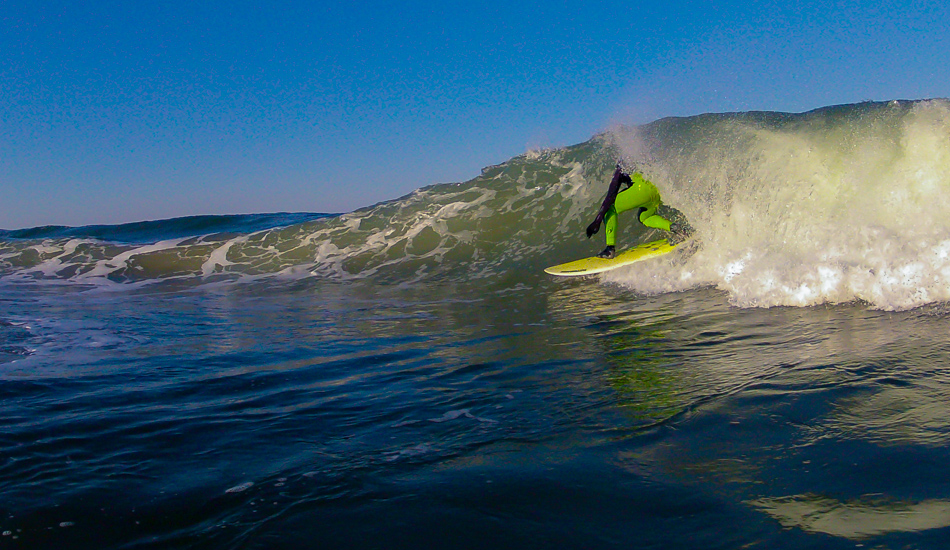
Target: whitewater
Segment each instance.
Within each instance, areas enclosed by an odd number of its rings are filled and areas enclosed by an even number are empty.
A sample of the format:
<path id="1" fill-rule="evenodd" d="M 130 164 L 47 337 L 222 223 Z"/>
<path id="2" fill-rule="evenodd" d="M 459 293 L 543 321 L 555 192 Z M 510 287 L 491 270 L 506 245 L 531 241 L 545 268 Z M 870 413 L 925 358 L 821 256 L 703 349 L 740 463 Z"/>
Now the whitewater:
<path id="1" fill-rule="evenodd" d="M 0 230 L 0 458 L 0 545 L 29 548 L 515 548 L 545 546 L 564 548 L 943 548 L 950 539 L 950 432 L 947 327 L 950 293 L 950 100 L 936 99 L 845 104 L 802 113 L 716 113 L 613 128 L 577 146 L 533 151 L 485 169 L 470 181 L 435 185 L 352 212 L 200 216 L 113 226 L 47 227 Z M 588 241 L 583 231 L 595 214 L 617 161 L 643 172 L 661 190 L 663 215 L 693 227 L 691 242 L 666 256 L 577 281 L 545 276 L 543 267 L 594 254 L 603 248 L 603 233 Z M 621 215 L 618 246 L 625 247 L 666 236 Z"/>

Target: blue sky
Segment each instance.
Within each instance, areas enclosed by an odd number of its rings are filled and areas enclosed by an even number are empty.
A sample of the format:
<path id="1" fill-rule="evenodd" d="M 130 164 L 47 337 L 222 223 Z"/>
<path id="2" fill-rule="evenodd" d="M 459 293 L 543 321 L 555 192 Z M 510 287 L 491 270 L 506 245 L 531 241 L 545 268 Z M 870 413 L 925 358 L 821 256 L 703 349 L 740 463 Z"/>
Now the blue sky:
<path id="1" fill-rule="evenodd" d="M 393 198 L 428 184 L 471 179 L 483 166 L 498 163 L 532 148 L 572 145 L 617 123 L 642 123 L 666 116 L 745 110 L 803 111 L 839 103 L 950 96 L 950 10 L 944 0 L 881 2 L 831 1 L 718 2 L 703 1 L 637 2 L 557 1 L 535 2 L 346 2 L 174 0 L 164 2 L 4 0 L 0 3 L 0 228 L 115 223 L 189 215 L 289 211 L 341 212 Z"/>

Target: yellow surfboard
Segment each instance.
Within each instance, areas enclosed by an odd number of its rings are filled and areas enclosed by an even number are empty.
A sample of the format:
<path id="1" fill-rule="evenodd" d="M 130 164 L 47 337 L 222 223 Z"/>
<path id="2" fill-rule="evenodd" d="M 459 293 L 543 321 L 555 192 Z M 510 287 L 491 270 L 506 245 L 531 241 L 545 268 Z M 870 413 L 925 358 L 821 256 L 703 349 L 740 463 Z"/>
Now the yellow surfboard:
<path id="1" fill-rule="evenodd" d="M 622 252 L 611 259 L 592 257 L 578 260 L 546 268 L 544 272 L 558 276 L 582 276 L 600 273 L 643 260 L 667 254 L 683 243 L 671 244 L 665 239 L 639 245 Z"/>

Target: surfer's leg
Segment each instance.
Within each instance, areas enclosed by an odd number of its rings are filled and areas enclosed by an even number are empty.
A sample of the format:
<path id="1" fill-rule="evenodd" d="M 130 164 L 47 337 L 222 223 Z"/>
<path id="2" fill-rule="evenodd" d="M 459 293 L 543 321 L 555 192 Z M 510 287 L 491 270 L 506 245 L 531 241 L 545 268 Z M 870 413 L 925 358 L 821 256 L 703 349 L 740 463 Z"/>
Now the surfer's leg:
<path id="1" fill-rule="evenodd" d="M 615 210 L 619 213 L 635 209 L 637 213 L 637 219 L 647 227 L 657 228 L 669 231 L 669 222 L 663 218 L 656 215 L 656 211 L 661 202 L 659 196 L 654 187 L 645 185 L 631 187 L 619 193 L 615 202 Z"/>
<path id="2" fill-rule="evenodd" d="M 642 224 L 648 227 L 660 229 L 669 232 L 671 224 L 668 220 L 656 214 L 657 204 L 651 207 L 653 208 L 641 208 L 638 218 Z"/>
<path id="3" fill-rule="evenodd" d="M 611 206 L 605 214 L 604 219 L 606 238 L 606 248 L 596 256 L 602 258 L 614 258 L 616 234 L 618 223 L 618 214 L 615 206 Z"/>
<path id="4" fill-rule="evenodd" d="M 660 229 L 670 233 L 667 239 L 671 245 L 675 245 L 687 239 L 692 233 L 691 229 L 680 223 L 673 223 L 655 213 L 658 204 L 651 209 L 641 208 L 638 212 L 638 218 L 645 226 Z"/>
<path id="5" fill-rule="evenodd" d="M 636 209 L 637 218 L 644 226 L 663 230 L 667 232 L 671 232 L 671 222 L 665 218 L 655 213 L 661 204 L 661 200 L 654 187 L 650 186 L 633 186 L 617 194 L 616 211 L 621 212 Z"/>
<path id="6" fill-rule="evenodd" d="M 618 226 L 618 213 L 615 206 L 611 206 L 605 214 L 604 221 L 606 236 L 606 245 L 610 247 L 615 246 L 617 228 Z"/>

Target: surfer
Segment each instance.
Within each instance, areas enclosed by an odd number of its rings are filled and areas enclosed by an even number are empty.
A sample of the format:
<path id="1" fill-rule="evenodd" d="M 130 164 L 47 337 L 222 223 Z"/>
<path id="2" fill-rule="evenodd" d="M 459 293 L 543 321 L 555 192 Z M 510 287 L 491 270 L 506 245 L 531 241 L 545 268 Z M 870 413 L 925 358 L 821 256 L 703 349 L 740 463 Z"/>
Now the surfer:
<path id="1" fill-rule="evenodd" d="M 635 172 L 631 175 L 626 174 L 619 162 L 610 183 L 607 194 L 595 219 L 586 229 L 587 238 L 591 237 L 599 231 L 601 222 L 605 222 L 606 236 L 606 247 L 597 257 L 609 259 L 614 258 L 618 214 L 631 210 L 637 209 L 637 219 L 645 226 L 664 230 L 672 233 L 671 242 L 685 239 L 688 235 L 687 229 L 680 224 L 671 222 L 655 213 L 662 202 L 657 188 L 639 172 Z M 625 190 L 620 191 L 620 184 L 626 184 Z"/>

